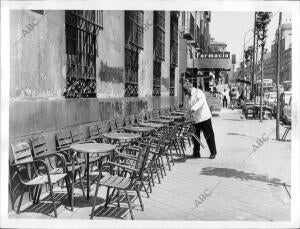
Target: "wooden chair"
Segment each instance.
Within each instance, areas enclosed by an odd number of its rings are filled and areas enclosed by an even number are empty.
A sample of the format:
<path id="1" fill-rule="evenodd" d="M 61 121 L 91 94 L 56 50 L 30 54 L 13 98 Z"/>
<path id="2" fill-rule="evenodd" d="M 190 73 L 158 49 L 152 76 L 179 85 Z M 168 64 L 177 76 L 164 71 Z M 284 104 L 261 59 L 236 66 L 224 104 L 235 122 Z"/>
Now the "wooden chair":
<path id="1" fill-rule="evenodd" d="M 31 139 L 32 149 L 32 154 L 35 160 L 36 159 L 43 159 L 47 161 L 45 161 L 49 166 L 49 173 L 52 174 L 62 173 L 64 169 L 62 165 L 57 162 L 57 160 L 53 161 L 48 155 L 60 155 L 62 151 L 57 151 L 49 153 L 45 138 L 46 137 L 42 136 L 42 135 Z M 73 204 L 74 188 L 74 183 L 77 172 L 79 174 L 81 187 L 83 195 L 84 197 L 85 195 L 84 188 L 82 180 L 80 174 L 81 169 L 80 165 L 74 165 L 65 162 L 66 171 L 68 175 L 68 182 L 66 182 L 66 187 L 69 194 L 70 191 L 71 197 L 71 209 L 73 212 L 74 202 Z M 69 182 L 72 181 L 71 183 Z"/>
<path id="2" fill-rule="evenodd" d="M 87 139 L 91 140 L 95 140 L 97 142 L 101 142 L 102 138 L 100 132 L 99 134 L 98 124 L 92 124 L 94 125 L 89 125 L 88 128 L 89 138 Z"/>
<path id="3" fill-rule="evenodd" d="M 145 166 L 148 158 L 149 150 L 149 144 L 145 148 L 140 149 L 137 157 L 132 157 L 125 155 L 117 155 L 114 162 L 109 162 L 103 163 L 102 167 L 109 166 L 110 168 L 110 173 L 102 177 L 102 171 L 100 171 L 100 175 L 98 176 L 96 190 L 94 196 L 97 197 L 99 188 L 101 186 L 107 187 L 107 191 L 105 207 L 106 208 L 113 196 L 115 191 L 117 191 L 117 195 L 118 207 L 120 207 L 120 193 L 121 191 L 125 193 L 131 216 L 131 219 L 134 220 L 134 215 L 132 209 L 130 200 L 128 195 L 128 191 L 135 190 L 138 196 L 142 210 L 144 210 L 142 199 L 140 194 L 141 182 L 143 175 Z M 135 161 L 135 167 L 125 165 L 127 164 L 122 164 L 119 162 L 126 160 Z M 95 210 L 96 198 L 94 200 L 91 214 L 90 219 L 93 219 Z M 116 170 L 115 169 L 116 167 L 122 171 L 115 175 Z M 114 190 L 110 196 L 110 189 Z"/>
<path id="4" fill-rule="evenodd" d="M 142 113 L 138 113 L 140 114 L 136 114 L 135 119 L 136 117 L 136 121 L 137 123 L 145 121 L 144 120 L 144 114 Z"/>
<path id="5" fill-rule="evenodd" d="M 116 118 L 114 118 L 109 121 L 110 127 L 110 131 L 115 131 L 117 128 L 116 122 Z"/>
<path id="6" fill-rule="evenodd" d="M 130 116 L 128 115 L 124 117 L 124 125 L 126 126 L 130 126 L 131 122 L 130 120 Z"/>
<path id="7" fill-rule="evenodd" d="M 101 123 L 99 123 L 98 127 L 99 133 L 106 133 L 110 131 L 110 121 L 108 120 L 105 120 L 101 121 Z"/>
<path id="8" fill-rule="evenodd" d="M 136 125 L 136 115 L 132 114 L 133 115 L 130 115 L 129 119 L 130 117 L 130 124 L 132 125 Z"/>
<path id="9" fill-rule="evenodd" d="M 125 124 L 125 122 L 124 117 L 120 117 L 116 119 L 116 127 L 117 131 L 123 131 Z"/>
<path id="10" fill-rule="evenodd" d="M 34 187 L 35 192 L 34 193 L 33 204 L 38 204 L 41 191 L 43 185 L 49 185 L 50 193 L 50 200 L 51 198 L 55 219 L 57 216 L 56 206 L 55 203 L 53 189 L 53 185 L 65 179 L 66 182 L 68 182 L 67 173 L 64 161 L 58 154 L 52 154 L 41 156 L 35 159 L 32 156 L 31 149 L 30 145 L 28 141 L 22 141 L 11 145 L 14 163 L 10 165 L 16 169 L 20 180 L 23 186 L 22 191 L 17 210 L 17 213 L 20 213 L 20 209 L 25 191 L 25 187 Z M 50 173 L 47 165 L 44 160 L 44 159 L 49 157 L 56 157 L 59 159 L 62 166 L 62 172 L 54 174 Z M 70 195 L 68 195 L 70 202 L 71 200 Z"/>

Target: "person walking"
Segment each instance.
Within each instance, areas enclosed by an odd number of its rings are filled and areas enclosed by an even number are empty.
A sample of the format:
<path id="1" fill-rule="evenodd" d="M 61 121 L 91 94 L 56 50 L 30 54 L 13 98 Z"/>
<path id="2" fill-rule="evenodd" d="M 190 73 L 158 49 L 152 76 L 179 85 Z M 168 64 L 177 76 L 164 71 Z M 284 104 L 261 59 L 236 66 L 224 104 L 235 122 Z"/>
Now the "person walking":
<path id="1" fill-rule="evenodd" d="M 188 95 L 188 103 L 190 111 L 191 111 L 193 120 L 194 120 L 195 134 L 200 140 L 200 131 L 203 131 L 204 135 L 210 151 L 210 155 L 209 159 L 214 159 L 217 154 L 217 150 L 216 150 L 214 133 L 211 121 L 211 113 L 208 105 L 206 99 L 205 95 L 202 90 L 196 88 L 187 80 L 183 86 L 184 95 Z M 200 152 L 200 145 L 198 141 L 193 137 L 193 142 L 194 146 L 193 151 L 193 155 L 196 159 L 201 157 Z"/>
<path id="2" fill-rule="evenodd" d="M 227 108 L 229 100 L 229 92 L 225 87 L 223 94 L 222 92 L 223 98 L 223 109 L 224 107 Z"/>

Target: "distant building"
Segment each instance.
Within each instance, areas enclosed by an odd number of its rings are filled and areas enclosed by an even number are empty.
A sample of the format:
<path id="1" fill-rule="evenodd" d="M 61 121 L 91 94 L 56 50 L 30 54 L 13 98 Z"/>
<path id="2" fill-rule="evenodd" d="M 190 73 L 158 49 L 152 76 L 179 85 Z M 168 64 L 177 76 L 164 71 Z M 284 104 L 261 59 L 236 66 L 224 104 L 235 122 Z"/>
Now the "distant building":
<path id="1" fill-rule="evenodd" d="M 291 23 L 286 23 L 281 25 L 281 34 L 280 65 L 280 76 L 279 80 L 281 84 L 282 82 L 286 81 L 291 81 L 292 75 L 292 71 L 291 67 L 292 57 L 291 52 L 292 54 L 292 27 Z M 271 50 L 271 54 L 270 56 L 265 58 L 264 63 L 264 78 L 267 79 L 273 79 L 274 83 L 275 82 L 276 78 L 277 69 L 277 47 L 276 40 L 272 43 Z"/>

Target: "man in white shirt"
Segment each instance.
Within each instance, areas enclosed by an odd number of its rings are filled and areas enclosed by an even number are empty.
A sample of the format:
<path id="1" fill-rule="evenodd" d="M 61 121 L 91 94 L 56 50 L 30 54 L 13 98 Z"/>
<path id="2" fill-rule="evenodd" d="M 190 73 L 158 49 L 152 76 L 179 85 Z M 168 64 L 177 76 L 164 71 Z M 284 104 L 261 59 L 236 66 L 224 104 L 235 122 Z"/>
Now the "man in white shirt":
<path id="1" fill-rule="evenodd" d="M 210 150 L 210 159 L 214 159 L 217 153 L 215 143 L 214 132 L 212 127 L 211 118 L 211 113 L 208 105 L 206 99 L 205 95 L 201 90 L 194 87 L 190 82 L 186 81 L 183 86 L 183 90 L 185 94 L 189 96 L 189 107 L 192 113 L 192 116 L 195 122 L 194 126 L 196 131 L 195 133 L 200 139 L 200 131 L 202 130 Z M 197 158 L 201 158 L 200 151 L 200 145 L 196 139 L 193 139 L 194 147 L 193 152 L 193 156 Z"/>

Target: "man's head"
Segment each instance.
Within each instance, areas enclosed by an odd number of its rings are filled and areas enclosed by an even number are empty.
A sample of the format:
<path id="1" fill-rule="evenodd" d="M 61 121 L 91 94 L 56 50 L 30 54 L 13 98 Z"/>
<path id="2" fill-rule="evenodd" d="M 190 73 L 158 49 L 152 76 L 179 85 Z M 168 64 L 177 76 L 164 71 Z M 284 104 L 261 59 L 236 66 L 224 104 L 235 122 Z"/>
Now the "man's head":
<path id="1" fill-rule="evenodd" d="M 186 80 L 183 86 L 183 89 L 184 93 L 190 96 L 191 95 L 192 87 L 193 87 L 192 83 L 191 83 L 187 80 Z"/>

